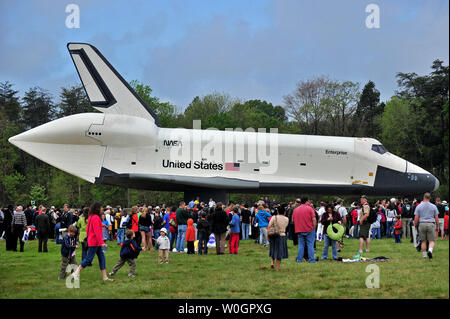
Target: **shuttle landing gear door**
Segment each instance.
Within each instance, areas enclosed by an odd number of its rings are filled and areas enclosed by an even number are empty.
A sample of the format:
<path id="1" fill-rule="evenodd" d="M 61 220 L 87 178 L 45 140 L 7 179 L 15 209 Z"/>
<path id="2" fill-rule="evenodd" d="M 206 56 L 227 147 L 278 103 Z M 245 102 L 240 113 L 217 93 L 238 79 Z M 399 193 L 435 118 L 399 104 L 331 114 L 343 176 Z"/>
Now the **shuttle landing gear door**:
<path id="1" fill-rule="evenodd" d="M 352 184 L 357 185 L 369 186 L 373 186 L 373 182 L 369 183 L 374 179 L 374 173 L 369 166 L 368 156 L 370 155 L 370 146 L 369 142 L 365 139 L 361 138 L 356 138 L 354 151 L 352 172 L 350 178 Z"/>

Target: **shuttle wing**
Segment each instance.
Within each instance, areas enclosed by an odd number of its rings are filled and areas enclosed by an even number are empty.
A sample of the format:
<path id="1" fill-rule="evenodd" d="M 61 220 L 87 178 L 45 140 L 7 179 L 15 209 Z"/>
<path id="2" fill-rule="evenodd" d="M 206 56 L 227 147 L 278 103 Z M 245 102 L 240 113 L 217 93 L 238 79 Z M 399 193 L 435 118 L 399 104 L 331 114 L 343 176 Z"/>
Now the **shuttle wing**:
<path id="1" fill-rule="evenodd" d="M 158 117 L 150 107 L 144 102 L 121 76 L 95 47 L 89 44 L 81 43 L 68 43 L 67 46 L 87 95 L 93 107 L 105 113 L 122 114 L 144 118 L 154 122 L 158 126 L 160 125 Z"/>

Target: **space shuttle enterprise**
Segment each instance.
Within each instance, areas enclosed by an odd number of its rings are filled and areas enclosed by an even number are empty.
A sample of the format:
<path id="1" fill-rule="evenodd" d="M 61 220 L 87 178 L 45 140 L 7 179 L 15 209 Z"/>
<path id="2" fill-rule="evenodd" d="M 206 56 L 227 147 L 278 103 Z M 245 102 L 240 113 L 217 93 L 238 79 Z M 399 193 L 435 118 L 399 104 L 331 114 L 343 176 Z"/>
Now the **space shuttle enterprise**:
<path id="1" fill-rule="evenodd" d="M 129 188 L 185 192 L 185 198 L 189 200 L 198 196 L 204 201 L 212 197 L 216 200 L 223 200 L 227 193 L 273 193 L 351 195 L 365 194 L 375 196 L 401 195 L 407 196 L 418 195 L 438 189 L 439 181 L 431 173 L 387 151 L 380 142 L 372 138 L 300 135 L 263 132 L 161 128 L 157 115 L 139 96 L 94 46 L 83 43 L 68 43 L 67 47 L 91 104 L 99 113 L 81 113 L 58 119 L 9 138 L 9 142 L 35 157 L 55 167 L 92 183 L 117 185 Z"/>

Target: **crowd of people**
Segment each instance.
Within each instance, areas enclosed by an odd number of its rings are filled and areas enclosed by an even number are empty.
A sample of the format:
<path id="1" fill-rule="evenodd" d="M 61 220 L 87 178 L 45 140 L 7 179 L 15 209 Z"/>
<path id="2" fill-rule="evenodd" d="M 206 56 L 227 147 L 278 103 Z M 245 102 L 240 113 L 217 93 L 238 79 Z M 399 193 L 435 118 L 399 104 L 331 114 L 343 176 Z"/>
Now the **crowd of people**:
<path id="1" fill-rule="evenodd" d="M 169 253 L 208 254 L 208 246 L 215 247 L 217 255 L 225 254 L 227 239 L 230 254 L 238 254 L 240 240 L 251 240 L 269 249 L 272 267 L 278 271 L 282 260 L 288 258 L 287 240 L 292 240 L 294 246 L 299 246 L 296 261 L 314 263 L 328 258 L 329 247 L 332 247 L 332 260 L 338 260 L 338 254 L 343 248 L 343 238 L 359 239 L 359 254 L 370 251 L 370 239 L 393 238 L 396 244 L 408 238 L 413 243 L 414 227 L 419 233 L 419 246 L 424 258 L 432 258 L 436 238 L 448 239 L 448 203 L 437 198 L 431 204 L 431 196 L 428 192 L 423 198 L 413 200 L 392 198 L 370 204 L 366 196 L 361 196 L 360 201 L 345 206 L 344 200 L 337 198 L 329 203 L 321 202 L 316 205 L 306 197 L 287 203 L 278 203 L 265 198 L 252 205 L 229 203 L 225 205 L 212 199 L 202 203 L 199 198 L 193 199 L 188 203 L 181 202 L 176 206 L 161 205 L 157 206 L 137 205 L 130 208 L 103 206 L 99 203 L 77 209 L 70 208 L 67 204 L 61 209 L 29 206 L 24 210 L 22 206 L 0 207 L 0 237 L 6 241 L 6 251 L 17 251 L 18 242 L 23 253 L 25 240 L 38 239 L 38 252 L 48 252 L 47 243 L 49 239 L 61 245 L 61 268 L 59 279 L 65 279 L 67 266 L 71 265 L 75 270 L 73 275 L 78 277 L 84 268 L 92 265 L 93 258 L 97 255 L 103 279 L 107 282 L 127 262 L 130 267 L 129 277 L 134 277 L 136 266 L 135 260 L 141 251 L 158 250 L 158 263 L 169 263 Z M 105 253 L 108 241 L 121 246 L 120 259 L 108 275 L 106 271 Z M 341 237 L 337 238 L 329 232 L 330 227 L 335 228 L 338 224 L 342 230 Z M 317 258 L 316 241 L 324 241 L 322 256 Z M 81 247 L 81 264 L 77 264 L 74 251 Z"/>

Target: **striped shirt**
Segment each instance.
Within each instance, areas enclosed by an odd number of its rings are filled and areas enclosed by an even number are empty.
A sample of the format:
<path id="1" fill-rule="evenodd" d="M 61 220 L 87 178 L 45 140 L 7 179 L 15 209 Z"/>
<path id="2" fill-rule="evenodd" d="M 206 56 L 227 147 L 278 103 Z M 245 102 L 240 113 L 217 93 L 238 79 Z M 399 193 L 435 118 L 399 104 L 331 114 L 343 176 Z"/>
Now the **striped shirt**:
<path id="1" fill-rule="evenodd" d="M 19 211 L 15 211 L 14 214 L 12 222 L 12 225 L 21 225 L 26 226 L 27 224 L 26 217 L 24 213 L 25 212 Z"/>

